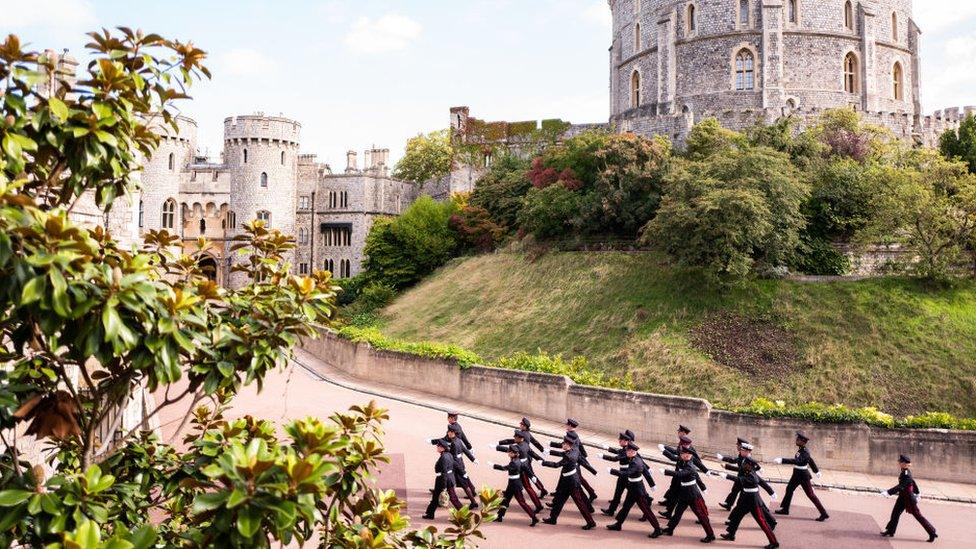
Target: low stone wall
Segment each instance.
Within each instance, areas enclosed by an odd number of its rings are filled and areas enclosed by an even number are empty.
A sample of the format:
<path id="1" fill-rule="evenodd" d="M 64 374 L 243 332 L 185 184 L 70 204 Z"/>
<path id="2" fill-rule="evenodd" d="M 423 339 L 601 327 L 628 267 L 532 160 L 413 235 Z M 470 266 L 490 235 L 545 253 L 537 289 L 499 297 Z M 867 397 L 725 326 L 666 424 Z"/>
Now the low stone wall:
<path id="1" fill-rule="evenodd" d="M 622 429 L 631 428 L 644 444 L 674 441 L 676 426 L 681 423 L 692 429 L 696 446 L 700 451 L 732 453 L 738 435 L 747 438 L 756 445 L 756 457 L 766 460 L 795 453 L 794 434 L 798 429 L 812 437 L 812 450 L 817 464 L 826 469 L 896 476 L 894 461 L 901 452 L 912 456 L 916 475 L 927 479 L 972 483 L 976 475 L 976 432 L 960 431 L 883 429 L 856 424 L 824 424 L 780 418 L 763 418 L 714 409 L 709 402 L 701 399 L 649 394 L 577 385 L 566 377 L 517 371 L 478 367 L 462 370 L 453 361 L 428 359 L 407 354 L 377 350 L 366 344 L 351 342 L 324 331 L 319 339 L 305 341 L 303 348 L 333 368 L 364 380 L 421 391 L 437 397 L 456 400 L 460 412 L 468 404 L 492 407 L 539 419 L 561 422 L 570 417 L 580 420 L 584 429 L 601 432 L 612 438 Z"/>

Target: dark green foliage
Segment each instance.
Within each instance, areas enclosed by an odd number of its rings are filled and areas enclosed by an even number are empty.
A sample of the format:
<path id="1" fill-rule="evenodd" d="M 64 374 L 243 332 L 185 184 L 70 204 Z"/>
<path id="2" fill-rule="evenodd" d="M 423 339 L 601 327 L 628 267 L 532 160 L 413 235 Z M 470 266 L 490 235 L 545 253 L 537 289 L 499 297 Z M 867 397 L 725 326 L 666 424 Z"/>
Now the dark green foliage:
<path id="1" fill-rule="evenodd" d="M 580 194 L 561 185 L 552 185 L 544 188 L 531 188 L 525 198 L 522 208 L 519 213 L 519 224 L 522 230 L 541 239 L 552 239 L 571 235 L 579 227 L 573 224 L 578 217 L 582 202 L 582 198 Z"/>
<path id="2" fill-rule="evenodd" d="M 876 213 L 878 204 L 877 189 L 872 181 L 869 167 L 850 158 L 841 158 L 830 162 L 819 162 L 810 170 L 811 186 L 811 194 L 804 207 L 804 212 L 808 220 L 807 232 L 815 238 L 833 241 L 847 241 L 864 228 Z"/>
<path id="3" fill-rule="evenodd" d="M 529 162 L 512 155 L 505 155 L 493 162 L 485 175 L 478 180 L 468 202 L 472 206 L 482 208 L 488 212 L 492 221 L 509 231 L 514 230 L 517 226 L 517 220 L 524 196 L 532 186 L 526 175 L 529 168 Z"/>
<path id="4" fill-rule="evenodd" d="M 966 162 L 970 173 L 976 174 L 976 115 L 970 113 L 961 124 L 958 130 L 948 130 L 940 137 L 940 150 L 946 158 L 956 158 Z"/>
<path id="5" fill-rule="evenodd" d="M 808 275 L 829 276 L 847 275 L 851 267 L 849 258 L 830 241 L 822 238 L 811 237 L 808 233 L 804 233 L 791 265 L 791 270 Z"/>
<path id="6" fill-rule="evenodd" d="M 464 207 L 457 213 L 451 216 L 449 223 L 450 227 L 457 233 L 460 248 L 464 252 L 486 253 L 494 250 L 505 234 L 504 229 L 493 221 L 488 211 L 480 207 L 468 205 Z"/>

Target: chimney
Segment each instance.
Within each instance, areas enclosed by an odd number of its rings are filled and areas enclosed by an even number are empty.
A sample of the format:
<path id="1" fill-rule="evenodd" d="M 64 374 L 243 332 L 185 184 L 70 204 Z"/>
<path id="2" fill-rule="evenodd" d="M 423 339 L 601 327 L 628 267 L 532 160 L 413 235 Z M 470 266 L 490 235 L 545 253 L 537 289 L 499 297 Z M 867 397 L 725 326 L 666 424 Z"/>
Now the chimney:
<path id="1" fill-rule="evenodd" d="M 354 173 L 358 172 L 357 159 L 357 153 L 351 150 L 347 152 L 347 167 L 344 173 Z"/>

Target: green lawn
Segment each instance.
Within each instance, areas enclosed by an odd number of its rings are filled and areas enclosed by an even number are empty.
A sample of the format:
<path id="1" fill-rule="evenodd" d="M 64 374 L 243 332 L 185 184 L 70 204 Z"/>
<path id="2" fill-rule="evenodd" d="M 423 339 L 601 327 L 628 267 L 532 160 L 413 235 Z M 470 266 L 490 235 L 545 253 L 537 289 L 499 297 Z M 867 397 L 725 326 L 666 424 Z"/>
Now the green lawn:
<path id="1" fill-rule="evenodd" d="M 703 397 L 723 406 L 745 405 L 758 396 L 798 403 L 814 400 L 856 406 L 876 406 L 897 416 L 937 410 L 968 416 L 976 416 L 976 285 L 968 283 L 949 289 L 929 289 L 913 281 L 891 280 L 814 284 L 772 281 L 753 282 L 731 290 L 710 285 L 694 273 L 673 269 L 660 255 L 615 253 L 552 253 L 535 260 L 516 254 L 485 255 L 453 262 L 402 296 L 383 312 L 382 332 L 408 340 L 428 340 L 460 344 L 491 360 L 518 351 L 542 351 L 584 356 L 595 366 L 617 375 L 629 373 L 642 391 Z M 787 375 L 754 377 L 718 363 L 689 343 L 689 333 L 708 317 L 726 312 L 779 325 L 795 336 L 801 358 Z"/>

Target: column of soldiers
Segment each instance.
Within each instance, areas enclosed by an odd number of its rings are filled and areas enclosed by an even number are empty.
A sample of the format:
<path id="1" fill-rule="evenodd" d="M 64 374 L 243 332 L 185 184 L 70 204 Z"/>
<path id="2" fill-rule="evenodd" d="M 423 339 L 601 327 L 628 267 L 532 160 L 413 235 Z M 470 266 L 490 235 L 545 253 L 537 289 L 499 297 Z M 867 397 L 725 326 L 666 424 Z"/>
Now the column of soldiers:
<path id="1" fill-rule="evenodd" d="M 747 439 L 738 438 L 735 456 L 714 455 L 726 472 L 708 469 L 694 446 L 689 428 L 680 425 L 676 446 L 657 445 L 665 463 L 673 464 L 658 471 L 671 480 L 659 504 L 666 509 L 657 514 L 667 521 L 662 527 L 652 510 L 650 492 L 657 491 L 656 483 L 631 430 L 620 432 L 617 447 L 605 446 L 601 459 L 617 464 L 606 471 L 616 478 L 613 496 L 601 513 L 615 520 L 605 528 L 612 531 L 621 531 L 634 505 L 640 510 L 640 521 L 651 525 L 650 539 L 673 535 L 686 510 L 691 510 L 705 535 L 700 541 L 708 544 L 716 539 L 704 497 L 707 487 L 702 477 L 709 476 L 730 481 L 733 488 L 719 507 L 730 512 L 721 539 L 733 542 L 743 519 L 750 514 L 769 542 L 765 549 L 780 548 L 775 532 L 778 522 L 760 494 L 765 491 L 775 503 L 779 496 L 761 475 L 762 466 L 752 455 L 754 447 Z M 545 507 L 550 508 L 549 515 L 541 521 L 554 526 L 570 499 L 584 520 L 583 531 L 596 528 L 593 501 L 598 497 L 581 471 L 596 474 L 577 431 L 580 422 L 568 418 L 564 437 L 547 448 L 532 435 L 530 419 L 523 418 L 511 437 L 488 445 L 489 450 L 507 454 L 507 464 L 488 463 L 491 469 L 506 472 L 507 482 L 497 522 L 503 522 L 513 498 L 529 518 L 531 527 L 536 526 Z M 435 465 L 435 485 L 424 518 L 432 520 L 443 496 L 456 509 L 462 508 L 458 488 L 470 501 L 470 509 L 478 509 L 477 495 L 465 467 L 465 458 L 477 465 L 472 447 L 458 421 L 458 413 L 449 412 L 446 435 L 430 440 L 440 454 Z M 793 458 L 775 458 L 775 463 L 793 466 L 793 472 L 776 515 L 789 515 L 795 491 L 800 487 L 819 512 L 818 523 L 831 518 L 813 489 L 812 477 L 822 475 L 808 448 L 810 438 L 798 431 L 795 439 L 797 451 Z M 879 492 L 883 496 L 897 498 L 890 520 L 881 536 L 894 537 L 902 514 L 906 512 L 917 518 L 933 543 L 938 536 L 934 527 L 922 516 L 918 506 L 920 491 L 910 472 L 911 459 L 903 455 L 898 460 L 901 470 L 898 486 Z M 547 491 L 533 467 L 533 462 L 558 470 L 559 476 L 554 492 Z M 542 500 L 551 495 L 553 500 L 544 506 Z"/>

